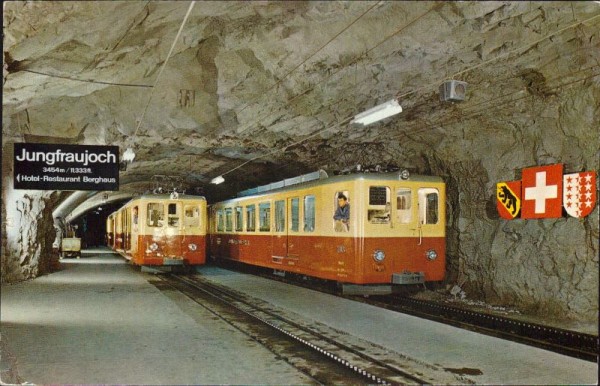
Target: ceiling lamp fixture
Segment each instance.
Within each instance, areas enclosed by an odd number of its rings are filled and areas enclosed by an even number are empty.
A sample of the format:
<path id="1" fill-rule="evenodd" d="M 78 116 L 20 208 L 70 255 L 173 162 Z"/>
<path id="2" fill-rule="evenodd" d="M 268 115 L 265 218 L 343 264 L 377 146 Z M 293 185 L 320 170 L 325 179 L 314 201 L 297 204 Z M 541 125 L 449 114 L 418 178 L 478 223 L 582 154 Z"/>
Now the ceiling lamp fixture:
<path id="1" fill-rule="evenodd" d="M 123 154 L 122 159 L 123 161 L 131 163 L 134 159 L 136 155 L 132 148 L 128 147 L 126 150 Z"/>
<path id="2" fill-rule="evenodd" d="M 374 107 L 355 116 L 353 120 L 349 124 L 359 124 L 365 126 L 379 121 L 402 112 L 402 108 L 396 99 L 393 99 L 389 101 Z"/>
<path id="3" fill-rule="evenodd" d="M 225 180 L 223 176 L 221 175 L 217 177 L 216 177 L 211 180 L 211 183 L 217 185 L 223 183 Z"/>

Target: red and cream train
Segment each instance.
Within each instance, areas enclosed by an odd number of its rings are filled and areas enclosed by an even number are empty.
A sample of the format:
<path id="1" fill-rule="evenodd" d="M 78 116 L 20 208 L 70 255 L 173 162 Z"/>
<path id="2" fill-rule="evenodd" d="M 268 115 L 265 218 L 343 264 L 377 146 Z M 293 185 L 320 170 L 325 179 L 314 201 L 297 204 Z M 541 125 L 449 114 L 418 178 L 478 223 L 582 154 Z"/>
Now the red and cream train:
<path id="1" fill-rule="evenodd" d="M 114 250 L 122 255 L 136 265 L 171 268 L 178 266 L 204 265 L 206 258 L 206 235 L 207 223 L 206 219 L 207 205 L 204 197 L 194 196 L 144 195 L 133 199 L 107 218 L 107 243 Z"/>
<path id="2" fill-rule="evenodd" d="M 390 293 L 394 284 L 411 284 L 443 280 L 445 273 L 445 185 L 439 177 L 411 176 L 401 173 L 367 173 L 328 177 L 321 171 L 242 192 L 238 198 L 211 205 L 206 221 L 206 205 L 203 198 L 184 198 L 172 201 L 168 197 L 144 196 L 134 200 L 109 217 L 107 229 L 114 230 L 109 235 L 113 248 L 130 257 L 136 265 L 167 265 L 175 262 L 192 265 L 203 264 L 206 233 L 210 234 L 207 254 L 216 259 L 226 259 L 287 272 L 339 282 L 345 293 Z M 139 220 L 133 220 L 133 214 L 137 209 Z M 337 210 L 347 202 L 346 208 Z"/>

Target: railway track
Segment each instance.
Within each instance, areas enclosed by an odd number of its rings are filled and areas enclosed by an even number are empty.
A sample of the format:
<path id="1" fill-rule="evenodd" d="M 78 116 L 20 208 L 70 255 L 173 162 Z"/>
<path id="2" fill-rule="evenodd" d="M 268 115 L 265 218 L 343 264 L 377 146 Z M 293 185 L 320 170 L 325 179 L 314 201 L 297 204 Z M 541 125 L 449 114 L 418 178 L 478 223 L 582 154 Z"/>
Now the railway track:
<path id="1" fill-rule="evenodd" d="M 513 341 L 526 344 L 562 354 L 593 362 L 598 361 L 599 340 L 598 336 L 517 320 L 487 313 L 478 312 L 448 305 L 438 302 L 419 300 L 404 296 L 386 296 L 379 299 L 356 300 L 363 301 L 385 308 L 444 323 Z"/>
<path id="2" fill-rule="evenodd" d="M 321 283 L 308 282 L 283 276 L 275 276 L 265 271 L 258 271 L 254 269 L 252 273 L 259 274 L 263 277 L 319 291 L 388 309 L 439 322 L 481 333 L 517 342 L 593 362 L 597 362 L 599 353 L 599 336 L 514 319 L 492 314 L 452 306 L 439 302 L 414 299 L 409 296 L 396 295 L 368 297 L 342 295 L 333 286 Z M 226 268 L 239 270 L 244 267 L 227 265 Z"/>
<path id="3" fill-rule="evenodd" d="M 166 286 L 180 292 L 221 319 L 250 337 L 313 379 L 319 384 L 382 384 L 386 385 L 407 384 L 472 383 L 467 378 L 451 379 L 449 375 L 435 369 L 427 376 L 418 371 L 410 371 L 380 357 L 372 356 L 362 350 L 343 343 L 334 337 L 328 336 L 307 324 L 284 317 L 278 312 L 265 305 L 261 305 L 244 295 L 211 283 L 199 276 L 158 275 L 152 284 L 164 290 Z"/>

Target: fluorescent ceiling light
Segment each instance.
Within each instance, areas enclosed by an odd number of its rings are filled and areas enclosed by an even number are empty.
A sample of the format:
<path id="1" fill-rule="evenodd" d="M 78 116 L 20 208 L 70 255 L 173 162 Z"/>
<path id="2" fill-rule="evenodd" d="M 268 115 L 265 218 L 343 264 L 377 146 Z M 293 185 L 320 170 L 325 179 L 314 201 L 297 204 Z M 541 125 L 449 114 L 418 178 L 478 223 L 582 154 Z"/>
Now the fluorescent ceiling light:
<path id="1" fill-rule="evenodd" d="M 212 184 L 216 184 L 217 185 L 223 183 L 225 180 L 223 176 L 220 176 L 213 178 L 211 181 Z"/>
<path id="2" fill-rule="evenodd" d="M 122 156 L 123 161 L 128 162 L 133 162 L 134 159 L 136 155 L 132 148 L 127 148 L 125 152 L 123 154 L 123 158 Z"/>
<path id="3" fill-rule="evenodd" d="M 366 111 L 355 116 L 353 120 L 349 123 L 353 124 L 355 123 L 365 126 L 397 114 L 402 112 L 402 108 L 396 99 L 394 99 L 374 107 Z"/>

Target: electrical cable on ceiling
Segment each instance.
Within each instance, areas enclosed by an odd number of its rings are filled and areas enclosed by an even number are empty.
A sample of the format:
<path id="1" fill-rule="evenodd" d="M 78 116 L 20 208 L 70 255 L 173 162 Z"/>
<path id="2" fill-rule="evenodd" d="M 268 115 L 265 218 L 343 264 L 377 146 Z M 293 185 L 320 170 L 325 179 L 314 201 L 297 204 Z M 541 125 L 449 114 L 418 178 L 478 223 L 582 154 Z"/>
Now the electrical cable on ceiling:
<path id="1" fill-rule="evenodd" d="M 287 73 L 271 86 L 262 92 L 260 95 L 244 105 L 236 114 L 240 114 L 244 110 L 251 104 L 255 102 L 264 96 L 267 95 L 268 91 L 273 89 L 283 82 L 288 76 L 313 57 L 343 33 L 374 8 L 380 5 L 379 3 L 375 3 L 356 18 L 349 24 L 336 34 L 323 45 L 309 56 L 298 64 L 292 69 L 287 72 Z"/>
<path id="2" fill-rule="evenodd" d="M 153 85 L 147 102 L 145 106 L 134 133 L 131 139 L 135 138 L 142 123 L 144 119 L 146 113 L 151 102 L 154 91 L 163 72 L 174 50 L 176 44 L 179 38 L 189 16 L 195 4 L 195 1 L 192 1 L 189 6 L 184 18 L 181 24 L 174 40 L 171 46 L 167 56 L 161 67 Z"/>
<path id="3" fill-rule="evenodd" d="M 566 30 L 588 22 L 599 17 L 600 15 L 595 16 L 562 28 L 556 31 L 522 47 L 509 51 L 498 56 L 468 68 L 460 71 L 452 76 L 455 77 L 494 61 L 500 59 L 525 48 L 528 48 L 540 42 Z M 350 66 L 367 55 L 386 41 L 397 34 L 410 26 L 432 11 L 441 7 L 444 3 L 438 3 L 422 14 L 418 17 L 402 27 L 365 52 L 364 55 L 347 64 Z M 243 163 L 219 175 L 223 176 L 255 160 L 280 151 L 284 150 L 289 147 L 303 142 L 308 139 L 334 127 L 328 127 L 318 131 L 303 139 L 295 143 L 254 158 Z M 338 73 L 342 71 L 343 68 L 340 69 L 330 74 L 325 78 L 311 87 L 290 99 L 281 107 L 286 106 L 293 101 L 313 90 Z M 397 99 L 417 92 L 435 85 L 437 87 L 445 78 L 434 82 L 422 87 L 407 93 L 397 95 Z M 246 126 L 242 131 L 244 131 L 266 117 L 273 114 L 275 112 L 269 112 Z M 347 117 L 348 122 L 353 117 Z"/>
<path id="4" fill-rule="evenodd" d="M 331 73 L 320 81 L 286 101 L 282 106 L 271 112 L 264 114 L 240 130 L 239 132 L 245 131 L 263 119 L 273 114 L 297 99 L 314 90 L 318 86 L 344 70 L 346 67 L 340 67 L 339 69 Z M 415 23 L 431 12 L 441 7 L 445 3 L 438 3 L 425 12 L 387 36 L 377 44 L 366 51 L 360 56 L 349 63 L 348 63 L 346 68 L 356 63 L 388 40 Z"/>
<path id="5" fill-rule="evenodd" d="M 452 75 L 452 79 L 464 74 L 465 73 L 473 70 L 522 50 L 527 49 L 549 38 L 567 30 L 578 26 L 600 17 L 600 14 L 584 20 L 576 22 L 576 23 L 569 25 L 547 35 L 523 46 L 517 48 L 506 52 L 495 57 L 482 62 L 478 64 L 460 71 Z M 426 85 L 405 93 L 397 94 L 395 98 L 399 99 L 429 88 L 433 86 L 438 87 L 440 83 L 448 79 L 446 78 L 439 79 Z"/>
<path id="6" fill-rule="evenodd" d="M 138 84 L 132 84 L 113 82 L 100 81 L 96 80 L 88 79 L 80 79 L 68 76 L 55 74 L 51 74 L 38 71 L 34 70 L 24 69 L 19 71 L 21 71 L 51 77 L 70 80 L 74 81 L 90 83 L 97 84 L 111 85 L 118 86 L 133 87 L 152 88 L 152 85 Z"/>
<path id="7" fill-rule="evenodd" d="M 414 128 L 410 130 L 410 134 L 417 134 L 425 132 L 432 129 L 432 126 L 439 126 L 457 123 L 458 122 L 467 120 L 475 117 L 483 113 L 486 113 L 497 109 L 508 104 L 512 104 L 523 99 L 531 97 L 532 96 L 528 94 L 517 98 L 511 99 L 501 102 L 497 102 L 491 107 L 487 107 L 469 112 L 468 115 L 462 115 L 458 117 L 445 118 L 426 124 L 430 127 Z M 600 72 L 588 76 L 563 83 L 553 87 L 548 88 L 548 91 L 552 91 L 560 89 L 570 85 L 590 79 L 600 75 Z M 490 103 L 496 101 L 499 97 L 495 97 L 480 103 L 481 104 Z M 400 135 L 406 135 L 406 130 L 398 135 L 390 137 L 390 139 L 396 139 L 400 138 Z M 506 96 L 511 96 L 523 92 L 523 89 L 515 92 L 503 95 Z"/>
<path id="8" fill-rule="evenodd" d="M 600 16 L 599 14 L 590 18 L 570 25 L 562 28 L 546 36 L 526 45 L 510 51 L 484 62 L 460 71 L 454 75 L 454 77 L 467 72 L 504 57 L 508 56 L 513 53 L 530 47 L 557 34 L 569 29 L 590 21 Z M 440 80 L 408 93 L 402 94 L 396 98 L 398 98 L 415 93 L 421 90 L 434 85 L 437 87 L 441 81 L 446 80 L 445 79 Z M 288 103 L 300 96 L 304 95 L 305 93 L 315 88 L 309 89 L 289 100 Z M 424 14 L 412 21 L 409 25 L 424 16 Z M 368 52 L 380 45 L 383 41 L 371 48 Z M 387 37 L 386 40 L 390 37 L 397 33 L 397 32 Z M 259 120 L 269 115 L 268 114 L 258 119 Z M 330 76 L 324 79 L 326 80 L 332 76 Z M 255 124 L 258 120 L 252 123 Z M 321 84 L 323 81 L 317 84 Z"/>
<path id="9" fill-rule="evenodd" d="M 259 156 L 253 158 L 219 175 L 223 176 L 232 172 L 244 166 L 249 163 L 261 158 L 274 154 L 278 152 L 283 151 L 290 147 L 295 146 L 328 130 L 332 129 L 337 128 L 347 123 L 349 123 L 353 116 L 350 116 L 338 124 L 320 129 L 300 140 Z"/>

